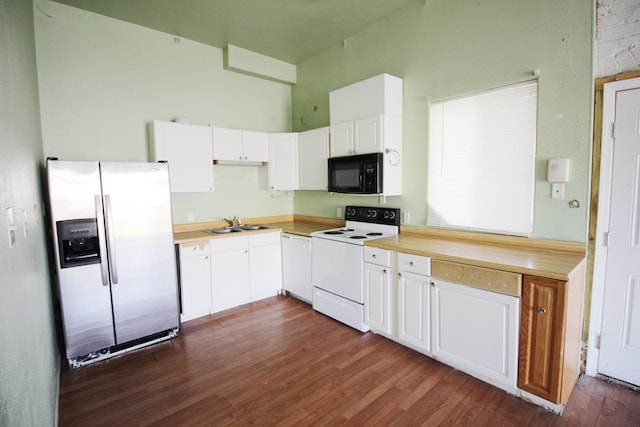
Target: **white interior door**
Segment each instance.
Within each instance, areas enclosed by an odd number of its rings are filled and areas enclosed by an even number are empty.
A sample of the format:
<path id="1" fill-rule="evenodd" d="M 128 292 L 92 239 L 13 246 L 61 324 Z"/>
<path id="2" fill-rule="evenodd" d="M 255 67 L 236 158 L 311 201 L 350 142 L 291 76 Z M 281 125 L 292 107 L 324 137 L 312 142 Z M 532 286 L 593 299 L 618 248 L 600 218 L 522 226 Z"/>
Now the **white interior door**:
<path id="1" fill-rule="evenodd" d="M 615 105 L 615 132 L 614 136 L 609 225 L 602 319 L 598 372 L 632 384 L 640 386 L 640 265 L 640 186 L 640 88 L 617 91 Z"/>

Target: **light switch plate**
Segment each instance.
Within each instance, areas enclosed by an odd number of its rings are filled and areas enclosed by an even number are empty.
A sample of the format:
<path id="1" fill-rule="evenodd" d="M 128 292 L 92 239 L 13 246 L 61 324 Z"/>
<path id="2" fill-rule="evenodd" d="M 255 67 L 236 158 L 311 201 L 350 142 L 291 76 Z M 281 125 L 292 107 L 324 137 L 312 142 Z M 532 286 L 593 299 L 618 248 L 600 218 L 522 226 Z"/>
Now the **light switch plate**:
<path id="1" fill-rule="evenodd" d="M 26 210 L 23 209 L 22 212 L 23 233 L 23 234 L 25 238 L 28 237 L 28 218 Z"/>
<path id="2" fill-rule="evenodd" d="M 564 197 L 564 183 L 553 183 L 552 186 L 552 199 L 563 199 Z"/>
<path id="3" fill-rule="evenodd" d="M 5 209 L 6 228 L 8 233 L 9 247 L 13 247 L 16 241 L 16 228 L 14 224 L 13 215 L 13 208 L 9 207 Z"/>

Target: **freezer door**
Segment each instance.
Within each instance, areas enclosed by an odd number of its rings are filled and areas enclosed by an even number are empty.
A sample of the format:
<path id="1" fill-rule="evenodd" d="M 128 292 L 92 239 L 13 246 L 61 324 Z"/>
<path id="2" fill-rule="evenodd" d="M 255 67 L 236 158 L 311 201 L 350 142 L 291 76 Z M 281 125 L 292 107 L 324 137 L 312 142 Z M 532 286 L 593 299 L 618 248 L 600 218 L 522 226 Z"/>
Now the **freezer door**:
<path id="1" fill-rule="evenodd" d="M 61 268 L 58 240 L 58 229 L 56 225 L 59 221 L 94 218 L 98 221 L 102 216 L 100 179 L 98 162 L 47 161 L 47 170 L 49 198 L 49 216 L 52 221 L 52 229 L 54 240 L 53 248 L 55 257 L 55 266 L 58 282 L 67 358 L 74 358 L 115 345 L 111 307 L 111 299 L 106 266 L 106 256 L 102 250 L 100 263 Z M 102 224 L 98 222 L 98 234 L 100 241 L 104 244 L 104 232 Z M 102 266 L 105 270 L 104 281 L 102 275 Z"/>
<path id="2" fill-rule="evenodd" d="M 176 264 L 172 225 L 168 169 L 165 163 L 114 163 L 102 162 L 100 166 L 102 179 L 103 199 L 109 258 L 116 342 L 121 344 L 179 326 L 179 317 Z"/>

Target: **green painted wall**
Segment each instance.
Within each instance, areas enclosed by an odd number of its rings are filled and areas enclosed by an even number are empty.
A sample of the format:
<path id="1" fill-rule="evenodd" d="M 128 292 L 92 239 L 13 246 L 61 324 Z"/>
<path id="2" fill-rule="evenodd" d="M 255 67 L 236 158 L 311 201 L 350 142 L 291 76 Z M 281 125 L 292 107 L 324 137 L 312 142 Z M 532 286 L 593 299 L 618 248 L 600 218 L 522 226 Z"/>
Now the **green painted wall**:
<path id="1" fill-rule="evenodd" d="M 45 229 L 42 217 L 42 197 L 40 187 L 40 169 L 43 157 L 39 112 L 38 89 L 33 22 L 33 6 L 30 1 L 16 0 L 0 0 L 0 212 L 2 216 L 0 223 L 0 372 L 0 426 L 51 426 L 56 424 L 56 414 L 59 356 L 56 340 L 45 241 Z M 4 209 L 13 207 L 15 221 L 18 226 L 16 244 L 9 249 Z M 24 237 L 24 227 L 21 219 L 23 209 L 26 213 L 28 236 Z"/>
<path id="2" fill-rule="evenodd" d="M 472 0 L 416 2 L 378 24 L 315 57 L 298 64 L 298 83 L 293 87 L 222 70 L 222 50 L 45 0 L 35 18 L 42 121 L 45 154 L 62 158 L 145 161 L 148 157 L 146 125 L 150 120 L 189 117 L 192 122 L 267 131 L 307 130 L 329 124 L 328 91 L 383 72 L 403 77 L 405 87 L 403 196 L 387 198 L 387 204 L 411 212 L 412 225 L 426 224 L 428 100 L 437 100 L 530 79 L 534 70 L 539 69 L 539 112 L 534 223 L 534 237 L 579 241 L 586 241 L 590 166 L 593 69 L 594 1 L 572 0 L 562 1 L 488 0 L 481 3 Z M 173 198 L 174 223 L 185 223 L 191 211 L 198 222 L 234 215 L 245 217 L 295 213 L 335 217 L 336 208 L 349 204 L 379 204 L 377 197 L 348 197 L 316 192 L 297 192 L 294 203 L 285 198 L 272 198 L 261 184 L 259 167 L 215 166 L 215 191 L 210 194 L 176 194 Z M 564 201 L 552 200 L 545 172 L 548 158 L 571 158 L 571 180 L 566 186 Z M 568 200 L 579 200 L 581 208 L 569 209 Z"/>
<path id="3" fill-rule="evenodd" d="M 531 78 L 533 70 L 540 69 L 534 228 L 533 237 L 586 242 L 590 175 L 593 78 L 594 1 L 576 0 L 557 1 L 501 0 L 427 0 L 410 4 L 405 9 L 346 41 L 345 46 L 337 46 L 298 65 L 298 84 L 293 87 L 293 130 L 303 130 L 329 125 L 328 91 L 384 72 L 404 78 L 403 196 L 387 198 L 387 205 L 411 211 L 411 224 L 426 225 L 427 205 L 427 145 L 429 100 L 438 100 L 517 82 Z M 295 213 L 335 217 L 337 208 L 349 204 L 379 205 L 377 197 L 348 197 L 316 192 L 297 192 L 295 200 Z M 571 181 L 565 186 L 565 201 L 552 200 L 550 184 L 546 180 L 546 165 L 549 158 L 571 158 Z M 571 210 L 566 202 L 573 199 L 580 201 L 581 208 Z"/>
<path id="4" fill-rule="evenodd" d="M 154 119 L 165 120 L 186 117 L 194 123 L 252 130 L 283 132 L 291 129 L 291 87 L 287 85 L 223 70 L 223 50 L 53 2 L 38 0 L 35 22 L 43 136 L 45 155 L 68 159 L 124 161 L 148 161 L 147 124 Z M 215 178 L 215 191 L 211 193 L 173 194 L 173 218 L 175 223 L 186 223 L 188 212 L 193 212 L 196 222 L 213 220 L 228 216 L 250 217 L 288 214 L 293 212 L 293 202 L 285 198 L 272 198 L 267 190 L 262 190 L 259 167 L 213 166 Z"/>

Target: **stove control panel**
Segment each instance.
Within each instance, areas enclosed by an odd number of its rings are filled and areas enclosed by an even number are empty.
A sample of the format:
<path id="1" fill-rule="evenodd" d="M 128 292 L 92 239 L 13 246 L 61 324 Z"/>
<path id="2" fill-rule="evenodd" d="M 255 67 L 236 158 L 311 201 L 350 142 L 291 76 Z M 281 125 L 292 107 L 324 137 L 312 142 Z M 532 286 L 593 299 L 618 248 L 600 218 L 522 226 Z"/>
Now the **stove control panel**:
<path id="1" fill-rule="evenodd" d="M 388 225 L 400 226 L 400 208 L 394 208 L 371 207 L 355 206 L 346 206 L 345 211 L 345 220 L 350 221 Z"/>

